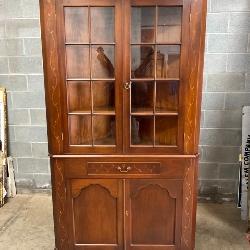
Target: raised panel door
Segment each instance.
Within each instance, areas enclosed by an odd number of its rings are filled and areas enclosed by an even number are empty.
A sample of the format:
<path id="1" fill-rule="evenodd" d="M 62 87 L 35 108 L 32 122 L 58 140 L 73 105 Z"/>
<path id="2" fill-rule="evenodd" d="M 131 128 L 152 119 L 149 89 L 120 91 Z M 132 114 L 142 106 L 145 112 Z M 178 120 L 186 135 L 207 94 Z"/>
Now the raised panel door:
<path id="1" fill-rule="evenodd" d="M 70 215 L 69 221 L 71 229 L 71 244 L 73 245 L 73 249 L 81 249 L 86 250 L 90 249 L 111 250 L 123 250 L 122 220 L 123 210 L 122 182 L 118 180 L 101 180 L 81 179 L 70 181 L 69 187 L 68 200 Z"/>
<path id="2" fill-rule="evenodd" d="M 180 237 L 181 220 L 182 198 L 182 188 L 181 181 L 158 179 L 152 179 L 146 180 L 140 179 L 142 180 L 127 180 L 125 185 L 126 187 L 125 217 L 126 245 L 126 249 L 137 250 L 155 250 L 178 249 L 180 245 L 181 238 Z"/>

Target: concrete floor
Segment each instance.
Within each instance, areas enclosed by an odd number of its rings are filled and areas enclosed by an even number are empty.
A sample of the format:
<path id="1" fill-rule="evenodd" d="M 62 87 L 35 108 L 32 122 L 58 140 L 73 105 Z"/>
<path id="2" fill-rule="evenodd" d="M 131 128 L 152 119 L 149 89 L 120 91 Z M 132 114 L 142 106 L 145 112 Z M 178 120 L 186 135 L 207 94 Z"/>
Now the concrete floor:
<path id="1" fill-rule="evenodd" d="M 37 194 L 33 195 L 18 195 L 15 199 L 11 199 L 4 207 L 0 209 L 0 250 L 54 250 L 54 245 L 53 224 L 51 196 L 42 194 Z M 245 238 L 246 224 L 242 223 L 240 220 L 239 210 L 232 204 L 203 204 L 198 205 L 197 221 L 196 250 L 241 250 L 250 249 L 250 247 Z"/>

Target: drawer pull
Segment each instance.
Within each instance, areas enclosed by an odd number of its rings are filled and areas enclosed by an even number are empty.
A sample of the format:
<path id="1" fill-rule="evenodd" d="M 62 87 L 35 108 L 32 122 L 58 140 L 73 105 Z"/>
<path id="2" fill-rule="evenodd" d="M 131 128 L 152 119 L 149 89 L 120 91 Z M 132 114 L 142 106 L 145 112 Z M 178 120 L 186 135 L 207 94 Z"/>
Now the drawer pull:
<path id="1" fill-rule="evenodd" d="M 118 170 L 122 173 L 128 173 L 131 169 L 132 171 L 132 167 L 123 165 L 122 167 L 118 166 L 117 169 Z"/>

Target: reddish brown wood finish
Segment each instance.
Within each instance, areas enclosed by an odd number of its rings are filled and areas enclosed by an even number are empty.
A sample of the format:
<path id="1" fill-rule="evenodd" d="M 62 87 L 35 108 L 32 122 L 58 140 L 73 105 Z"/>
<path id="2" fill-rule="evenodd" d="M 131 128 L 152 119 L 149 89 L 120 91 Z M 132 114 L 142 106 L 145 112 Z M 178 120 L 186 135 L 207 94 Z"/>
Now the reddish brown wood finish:
<path id="1" fill-rule="evenodd" d="M 182 203 L 182 195 L 181 180 L 151 179 L 146 180 L 140 179 L 142 180 L 126 180 L 125 185 L 126 191 L 125 210 L 125 217 L 126 247 L 129 249 L 152 249 L 156 250 L 167 249 L 180 248 L 180 234 Z"/>
<path id="2" fill-rule="evenodd" d="M 163 250 L 168 249 L 189 250 L 194 249 L 199 129 L 206 7 L 206 0 L 54 0 L 40 0 L 47 114 L 49 143 L 49 150 L 51 161 L 56 249 L 61 250 L 81 249 L 86 250 Z M 133 101 L 138 109 L 130 110 L 130 91 L 125 83 L 130 81 L 130 22 L 131 6 L 141 7 L 146 6 L 153 8 L 166 6 L 182 8 L 181 41 L 178 33 L 169 43 L 163 40 L 170 38 L 168 34 L 159 37 L 160 46 L 176 45 L 180 47 L 180 61 L 176 54 L 169 57 L 171 67 L 168 79 L 164 79 L 167 73 L 163 68 L 157 68 L 153 74 L 161 79 L 132 79 L 138 83 L 153 82 L 149 84 L 139 85 L 134 90 L 140 93 L 142 87 L 149 86 L 146 95 L 149 100 L 139 99 Z M 88 33 L 96 27 L 89 23 L 91 16 L 82 15 L 83 8 L 108 7 L 115 8 L 115 27 L 114 31 L 115 41 L 112 43 L 112 35 L 106 36 L 103 31 L 104 42 L 98 42 L 98 31 L 93 37 L 93 48 L 85 50 L 92 42 Z M 139 117 L 157 117 L 140 123 L 142 133 L 147 144 L 152 139 L 152 145 L 131 145 L 130 140 L 131 131 L 130 116 Z M 173 94 L 173 85 L 163 85 L 159 92 L 154 91 L 158 84 L 178 83 L 178 96 Z M 157 59 L 157 65 L 163 65 L 162 56 L 156 52 L 147 67 L 152 67 L 151 62 Z M 157 44 L 157 30 L 146 32 L 145 39 L 151 39 L 153 35 Z M 114 62 L 108 51 L 115 45 L 115 57 Z M 95 65 L 89 72 L 85 69 L 88 64 Z M 141 67 L 134 75 L 144 74 Z M 114 98 L 110 97 L 113 92 L 111 84 L 115 85 Z M 146 106 L 143 110 L 140 106 L 140 102 L 144 102 Z M 172 29 L 180 33 L 180 26 Z M 131 44 L 136 47 L 141 44 Z M 180 69 L 176 66 L 180 62 Z M 99 76 L 104 78 L 94 79 Z"/>
<path id="3" fill-rule="evenodd" d="M 56 8 L 54 0 L 40 0 L 41 10 L 41 27 L 42 31 L 43 51 L 43 57 L 45 81 L 45 86 L 46 106 L 51 108 L 46 109 L 47 116 L 48 128 L 49 154 L 63 154 L 62 135 L 63 134 L 62 127 L 62 114 L 61 97 L 60 80 L 58 60 L 58 39 L 56 29 Z"/>

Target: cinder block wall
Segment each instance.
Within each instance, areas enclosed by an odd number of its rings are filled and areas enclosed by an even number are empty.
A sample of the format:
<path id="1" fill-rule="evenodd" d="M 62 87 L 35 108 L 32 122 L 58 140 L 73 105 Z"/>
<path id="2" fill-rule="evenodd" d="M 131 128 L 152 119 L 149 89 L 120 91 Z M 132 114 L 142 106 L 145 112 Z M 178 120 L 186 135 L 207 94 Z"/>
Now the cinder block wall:
<path id="1" fill-rule="evenodd" d="M 232 193 L 236 193 L 237 189 L 238 162 L 239 148 L 241 144 L 241 110 L 243 105 L 250 105 L 250 0 L 209 0 L 208 5 L 206 48 L 202 114 L 200 148 L 201 154 L 200 173 L 199 177 L 200 181 L 199 189 L 200 193 L 206 195 L 211 193 L 230 197 Z"/>
<path id="2" fill-rule="evenodd" d="M 241 138 L 241 105 L 250 105 L 250 5 L 249 0 L 209 0 L 208 5 L 208 16 L 204 81 L 204 89 L 202 111 L 201 148 L 200 181 L 199 190 L 201 195 L 231 194 L 236 192 L 237 176 L 237 165 L 239 149 Z M 16 177 L 19 190 L 44 189 L 50 188 L 50 177 L 47 147 L 46 126 L 42 66 L 39 17 L 39 0 L 0 0 L 0 83 L 8 89 L 9 127 L 10 153 L 15 159 Z"/>
<path id="3" fill-rule="evenodd" d="M 0 0 L 0 84 L 6 87 L 8 92 L 8 109 L 9 131 L 9 152 L 15 159 L 16 178 L 19 189 L 24 188 L 28 190 L 41 188 L 45 189 L 50 188 L 50 177 L 48 155 L 46 123 L 43 81 L 42 59 L 39 14 L 39 0 Z"/>

